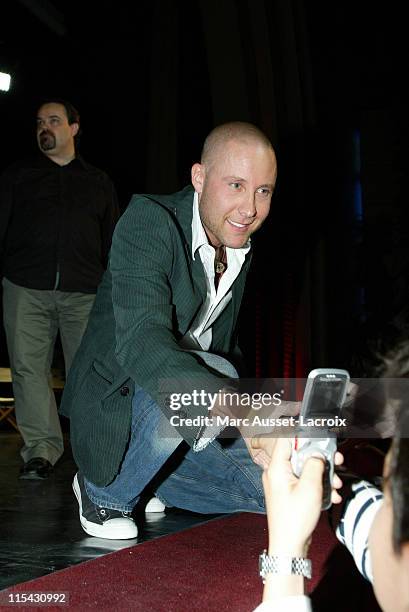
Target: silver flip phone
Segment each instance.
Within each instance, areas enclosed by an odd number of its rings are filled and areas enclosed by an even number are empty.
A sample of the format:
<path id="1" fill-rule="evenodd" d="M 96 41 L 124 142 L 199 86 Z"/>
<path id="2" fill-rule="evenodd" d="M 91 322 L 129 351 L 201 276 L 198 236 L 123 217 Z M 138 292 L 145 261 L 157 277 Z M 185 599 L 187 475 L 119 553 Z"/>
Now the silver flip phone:
<path id="1" fill-rule="evenodd" d="M 311 455 L 317 453 L 323 456 L 325 460 L 325 470 L 323 484 L 323 495 L 322 510 L 328 509 L 331 505 L 331 495 L 334 472 L 334 459 L 337 446 L 336 434 L 333 430 L 337 425 L 337 419 L 340 415 L 345 398 L 350 377 L 345 369 L 313 369 L 308 377 L 300 412 L 299 425 L 294 442 L 291 460 L 292 467 L 296 476 L 300 476 L 305 462 Z"/>

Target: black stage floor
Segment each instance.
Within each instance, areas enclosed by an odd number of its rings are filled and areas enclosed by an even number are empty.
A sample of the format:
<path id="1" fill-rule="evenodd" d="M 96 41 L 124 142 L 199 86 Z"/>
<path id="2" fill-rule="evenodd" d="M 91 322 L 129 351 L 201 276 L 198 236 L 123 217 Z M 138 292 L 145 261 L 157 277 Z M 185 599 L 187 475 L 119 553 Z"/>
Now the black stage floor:
<path id="1" fill-rule="evenodd" d="M 22 443 L 18 433 L 6 430 L 2 425 L 0 431 L 0 590 L 8 587 L 126 547 L 185 529 L 212 519 L 216 515 L 201 515 L 175 509 L 167 509 L 165 513 L 147 515 L 141 514 L 136 517 L 139 533 L 136 540 L 111 541 L 88 536 L 81 528 L 78 516 L 78 505 L 71 487 L 72 480 L 76 470 L 66 433 L 66 450 L 49 479 L 42 481 L 19 480 L 18 476 L 22 461 L 19 454 L 19 449 Z"/>

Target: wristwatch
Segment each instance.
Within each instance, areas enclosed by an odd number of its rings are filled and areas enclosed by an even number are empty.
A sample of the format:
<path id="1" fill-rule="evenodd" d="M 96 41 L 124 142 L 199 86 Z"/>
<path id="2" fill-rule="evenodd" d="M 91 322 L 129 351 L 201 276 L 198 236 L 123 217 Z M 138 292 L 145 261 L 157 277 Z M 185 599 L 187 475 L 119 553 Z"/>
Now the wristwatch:
<path id="1" fill-rule="evenodd" d="M 282 555 L 276 556 L 268 556 L 265 549 L 259 557 L 259 574 L 264 582 L 267 574 L 282 575 L 301 575 L 308 579 L 311 579 L 312 573 L 312 567 L 311 560 L 305 558 Z"/>

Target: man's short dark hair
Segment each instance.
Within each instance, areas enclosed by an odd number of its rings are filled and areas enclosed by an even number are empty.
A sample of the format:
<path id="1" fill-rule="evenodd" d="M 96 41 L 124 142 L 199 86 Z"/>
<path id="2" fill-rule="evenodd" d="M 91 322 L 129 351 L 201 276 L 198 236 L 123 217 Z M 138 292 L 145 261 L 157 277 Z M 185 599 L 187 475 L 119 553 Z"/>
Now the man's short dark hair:
<path id="1" fill-rule="evenodd" d="M 409 401 L 406 391 L 406 387 L 403 387 L 403 395 L 400 399 L 400 405 L 395 436 L 392 444 L 388 478 L 391 493 L 393 509 L 393 546 L 396 553 L 400 554 L 401 548 L 404 543 L 409 541 Z M 407 340 L 396 347 L 386 358 L 387 369 L 385 374 L 389 378 L 409 378 L 409 344 Z"/>
<path id="2" fill-rule="evenodd" d="M 73 104 L 69 101 L 65 99 L 56 97 L 50 97 L 41 100 L 37 106 L 37 111 L 46 104 L 58 104 L 64 107 L 67 118 L 69 125 L 76 123 L 79 125 L 79 129 L 77 133 L 74 138 L 75 145 L 78 146 L 81 133 L 80 115 L 78 111 Z"/>

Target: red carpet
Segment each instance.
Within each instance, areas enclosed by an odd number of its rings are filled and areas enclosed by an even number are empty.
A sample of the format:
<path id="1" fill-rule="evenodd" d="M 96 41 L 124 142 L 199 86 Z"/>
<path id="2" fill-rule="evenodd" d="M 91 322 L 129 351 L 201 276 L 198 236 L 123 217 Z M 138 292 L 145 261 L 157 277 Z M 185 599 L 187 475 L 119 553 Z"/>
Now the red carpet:
<path id="1" fill-rule="evenodd" d="M 263 515 L 241 514 L 218 519 L 182 532 L 137 545 L 61 571 L 9 588 L 1 593 L 2 604 L 7 593 L 38 592 L 69 592 L 69 606 L 47 606 L 46 610 L 82 610 L 88 608 L 119 611 L 134 610 L 162 612 L 218 611 L 251 612 L 261 600 L 262 585 L 257 572 L 259 552 L 267 545 L 266 519 Z M 337 560 L 335 583 L 328 582 L 328 575 L 316 591 L 318 595 L 314 600 L 314 610 L 329 610 L 373 612 L 377 609 L 371 598 L 367 601 L 367 592 L 363 580 L 358 575 L 354 590 L 354 601 L 363 587 L 365 597 L 359 599 L 359 608 L 345 604 L 345 594 L 350 599 L 351 593 L 346 582 L 354 573 L 352 561 L 347 554 Z M 314 577 L 309 588 L 315 588 L 322 574 L 326 572 L 325 565 L 332 553 L 336 542 L 327 524 L 326 517 L 322 518 L 311 547 Z M 344 602 L 338 593 L 336 606 L 333 599 L 337 585 L 344 596 Z M 39 607 L 26 607 L 27 610 L 44 609 Z M 328 606 L 328 597 L 333 603 Z"/>

